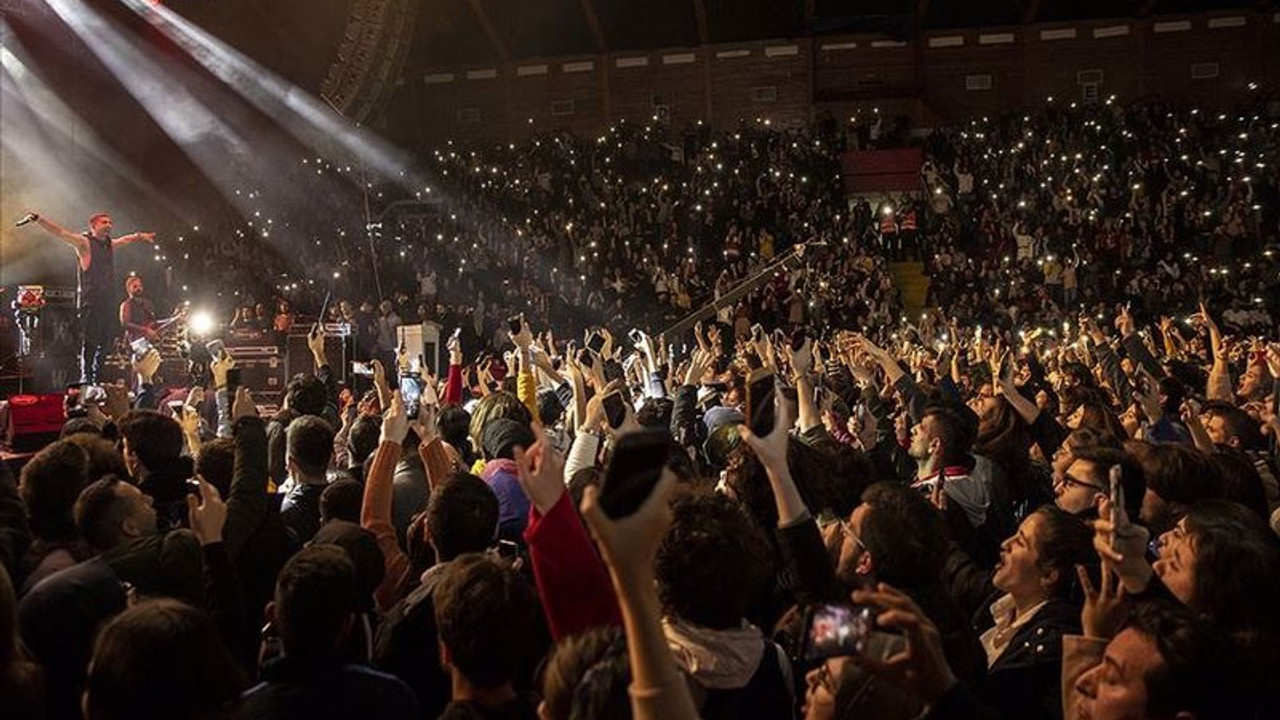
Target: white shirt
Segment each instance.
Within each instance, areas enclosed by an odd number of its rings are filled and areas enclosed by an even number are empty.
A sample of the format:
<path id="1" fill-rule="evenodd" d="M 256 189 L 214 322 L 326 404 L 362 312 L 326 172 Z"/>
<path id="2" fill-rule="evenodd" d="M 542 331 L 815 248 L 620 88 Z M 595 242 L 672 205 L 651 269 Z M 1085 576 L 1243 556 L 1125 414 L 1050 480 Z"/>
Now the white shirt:
<path id="1" fill-rule="evenodd" d="M 1020 616 L 1017 615 L 1015 602 L 1011 594 L 1005 594 L 992 604 L 990 611 L 996 624 L 981 635 L 980 640 L 986 653 L 989 668 L 994 665 L 1019 629 L 1031 621 L 1038 612 L 1047 604 L 1047 600 L 1041 602 Z"/>

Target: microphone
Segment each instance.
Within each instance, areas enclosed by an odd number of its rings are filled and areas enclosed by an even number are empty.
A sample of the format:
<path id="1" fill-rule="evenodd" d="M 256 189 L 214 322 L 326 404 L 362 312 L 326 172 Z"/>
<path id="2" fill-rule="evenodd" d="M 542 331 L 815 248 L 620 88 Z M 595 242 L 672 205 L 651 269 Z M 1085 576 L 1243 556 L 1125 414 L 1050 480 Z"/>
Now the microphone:
<path id="1" fill-rule="evenodd" d="M 15 223 L 14 227 L 21 227 L 36 221 L 40 217 L 35 213 L 29 212 Z"/>

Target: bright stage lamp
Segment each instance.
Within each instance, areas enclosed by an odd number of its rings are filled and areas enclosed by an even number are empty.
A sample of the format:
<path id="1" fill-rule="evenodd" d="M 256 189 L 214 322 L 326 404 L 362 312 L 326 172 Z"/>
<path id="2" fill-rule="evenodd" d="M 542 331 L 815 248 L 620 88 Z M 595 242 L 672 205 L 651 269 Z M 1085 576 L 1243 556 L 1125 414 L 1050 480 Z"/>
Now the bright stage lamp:
<path id="1" fill-rule="evenodd" d="M 216 324 L 211 313 L 204 311 L 198 311 L 193 313 L 190 320 L 189 327 L 192 333 L 198 336 L 202 336 L 207 335 L 213 331 Z"/>

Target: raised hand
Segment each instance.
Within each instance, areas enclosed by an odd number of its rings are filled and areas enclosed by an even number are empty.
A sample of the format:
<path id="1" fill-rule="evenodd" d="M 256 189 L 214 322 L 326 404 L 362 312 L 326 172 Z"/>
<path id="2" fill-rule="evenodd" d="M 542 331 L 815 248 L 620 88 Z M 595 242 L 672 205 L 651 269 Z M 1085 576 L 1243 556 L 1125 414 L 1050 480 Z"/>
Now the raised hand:
<path id="1" fill-rule="evenodd" d="M 699 386 L 708 369 L 710 360 L 710 353 L 702 348 L 695 348 L 689 359 L 687 368 L 684 375 L 683 384 L 687 386 L 695 387 Z"/>
<path id="2" fill-rule="evenodd" d="M 775 393 L 775 423 L 770 433 L 762 438 L 755 435 L 747 425 L 738 425 L 739 436 L 752 450 L 770 475 L 788 473 L 787 456 L 790 432 L 795 423 L 794 410 L 790 402 L 783 399 L 781 393 Z"/>
<path id="3" fill-rule="evenodd" d="M 1093 522 L 1095 532 L 1093 544 L 1095 550 L 1104 561 L 1111 564 L 1127 589 L 1134 594 L 1146 588 L 1153 572 L 1145 557 L 1149 539 L 1149 532 L 1146 528 L 1131 523 L 1124 508 L 1114 508 L 1115 523 L 1111 519 L 1113 515 L 1113 507 L 1107 495 L 1098 495 L 1098 519 Z"/>
<path id="4" fill-rule="evenodd" d="M 677 484 L 676 477 L 670 469 L 664 469 L 653 490 L 637 511 L 623 518 L 610 519 L 599 505 L 599 490 L 595 485 L 586 488 L 581 506 L 581 512 L 617 585 L 621 588 L 636 588 L 645 583 L 652 583 L 652 569 L 657 550 L 672 519 L 670 498 Z"/>
<path id="5" fill-rule="evenodd" d="M 232 407 L 232 419 L 235 421 L 247 417 L 259 417 L 256 405 L 248 388 L 242 386 L 238 388 Z"/>
<path id="6" fill-rule="evenodd" d="M 463 365 L 463 354 L 461 342 L 459 337 L 455 335 L 451 335 L 446 344 L 449 355 L 451 365 Z"/>
<path id="7" fill-rule="evenodd" d="M 381 431 L 380 442 L 391 442 L 402 445 L 409 429 L 409 421 L 406 409 L 400 394 L 398 390 L 392 393 L 390 403 L 384 414 Z"/>
<path id="8" fill-rule="evenodd" d="M 1115 321 L 1115 326 L 1123 338 L 1127 338 L 1133 334 L 1135 330 L 1135 324 L 1128 304 L 1126 304 L 1117 317 Z"/>
<path id="9" fill-rule="evenodd" d="M 326 364 L 325 347 L 325 339 L 326 335 L 322 323 L 317 322 L 308 336 L 307 344 L 318 367 Z"/>
<path id="10" fill-rule="evenodd" d="M 1109 563 L 1104 561 L 1101 566 L 1101 580 L 1100 589 L 1095 589 L 1085 567 L 1077 566 L 1078 579 L 1086 597 L 1081 616 L 1082 627 L 1085 637 L 1108 640 L 1116 634 L 1127 612 L 1127 592 L 1113 566 Z"/>
<path id="11" fill-rule="evenodd" d="M 159 370 L 162 360 L 160 353 L 157 349 L 152 349 L 133 362 L 133 369 L 142 384 L 147 385 L 152 384 L 155 373 Z"/>
<path id="12" fill-rule="evenodd" d="M 184 434 L 188 436 L 198 436 L 200 424 L 200 415 L 196 408 L 189 405 L 183 405 L 179 410 L 179 414 L 178 421 Z"/>
<path id="13" fill-rule="evenodd" d="M 201 477 L 196 476 L 199 486 L 199 500 L 193 493 L 186 496 L 188 511 L 189 526 L 202 546 L 221 542 L 227 515 L 227 507 L 216 488 Z"/>
<path id="14" fill-rule="evenodd" d="M 439 409 L 434 405 L 426 403 L 421 403 L 419 409 L 418 416 L 410 425 L 424 446 L 439 436 L 438 427 L 438 419 Z"/>
<path id="15" fill-rule="evenodd" d="M 390 403 L 391 390 L 385 368 L 379 360 L 374 359 L 369 363 L 373 373 L 373 382 L 378 395 L 380 404 L 385 408 Z"/>
<path id="16" fill-rule="evenodd" d="M 526 495 L 541 514 L 546 514 L 554 507 L 566 490 L 564 475 L 564 459 L 550 444 L 543 433 L 538 432 L 539 439 L 528 449 L 517 447 L 514 451 L 520 485 Z"/>
<path id="17" fill-rule="evenodd" d="M 948 663 L 938 628 L 908 596 L 884 583 L 880 583 L 875 591 L 858 590 L 853 593 L 853 602 L 883 608 L 876 618 L 877 625 L 902 631 L 907 643 L 905 649 L 884 660 L 879 660 L 869 655 L 854 655 L 853 661 L 868 671 L 886 679 L 927 703 L 936 703 L 958 681 Z"/>
<path id="18" fill-rule="evenodd" d="M 218 357 L 214 357 L 210 363 L 210 369 L 213 377 L 216 391 L 227 387 L 227 382 L 228 370 L 235 368 L 235 361 L 230 355 L 224 353 Z"/>
<path id="19" fill-rule="evenodd" d="M 533 333 L 527 320 L 521 314 L 520 321 L 520 331 L 512 336 L 512 340 L 516 347 L 522 350 L 527 350 L 533 342 Z"/>
<path id="20" fill-rule="evenodd" d="M 784 353 L 795 377 L 799 378 L 808 375 L 814 366 L 813 341 L 807 337 L 800 349 L 792 351 L 789 343 L 784 346 Z"/>
<path id="21" fill-rule="evenodd" d="M 1133 392 L 1133 398 L 1139 404 L 1150 423 L 1155 423 L 1162 419 L 1164 414 L 1160 398 L 1160 391 L 1158 381 L 1144 368 L 1139 368 L 1139 375 L 1143 379 L 1142 390 Z"/>

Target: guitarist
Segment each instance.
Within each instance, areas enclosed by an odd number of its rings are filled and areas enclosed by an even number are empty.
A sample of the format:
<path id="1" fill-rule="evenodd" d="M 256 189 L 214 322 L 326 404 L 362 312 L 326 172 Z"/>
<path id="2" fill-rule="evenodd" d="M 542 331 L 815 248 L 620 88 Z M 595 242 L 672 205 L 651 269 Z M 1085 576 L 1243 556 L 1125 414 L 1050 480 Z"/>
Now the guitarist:
<path id="1" fill-rule="evenodd" d="M 141 276 L 132 275 L 125 281 L 126 298 L 119 307 L 119 319 L 126 335 L 126 340 L 130 343 L 140 338 L 145 337 L 154 344 L 159 344 L 160 338 L 154 306 L 150 299 L 144 296 L 144 286 Z"/>

